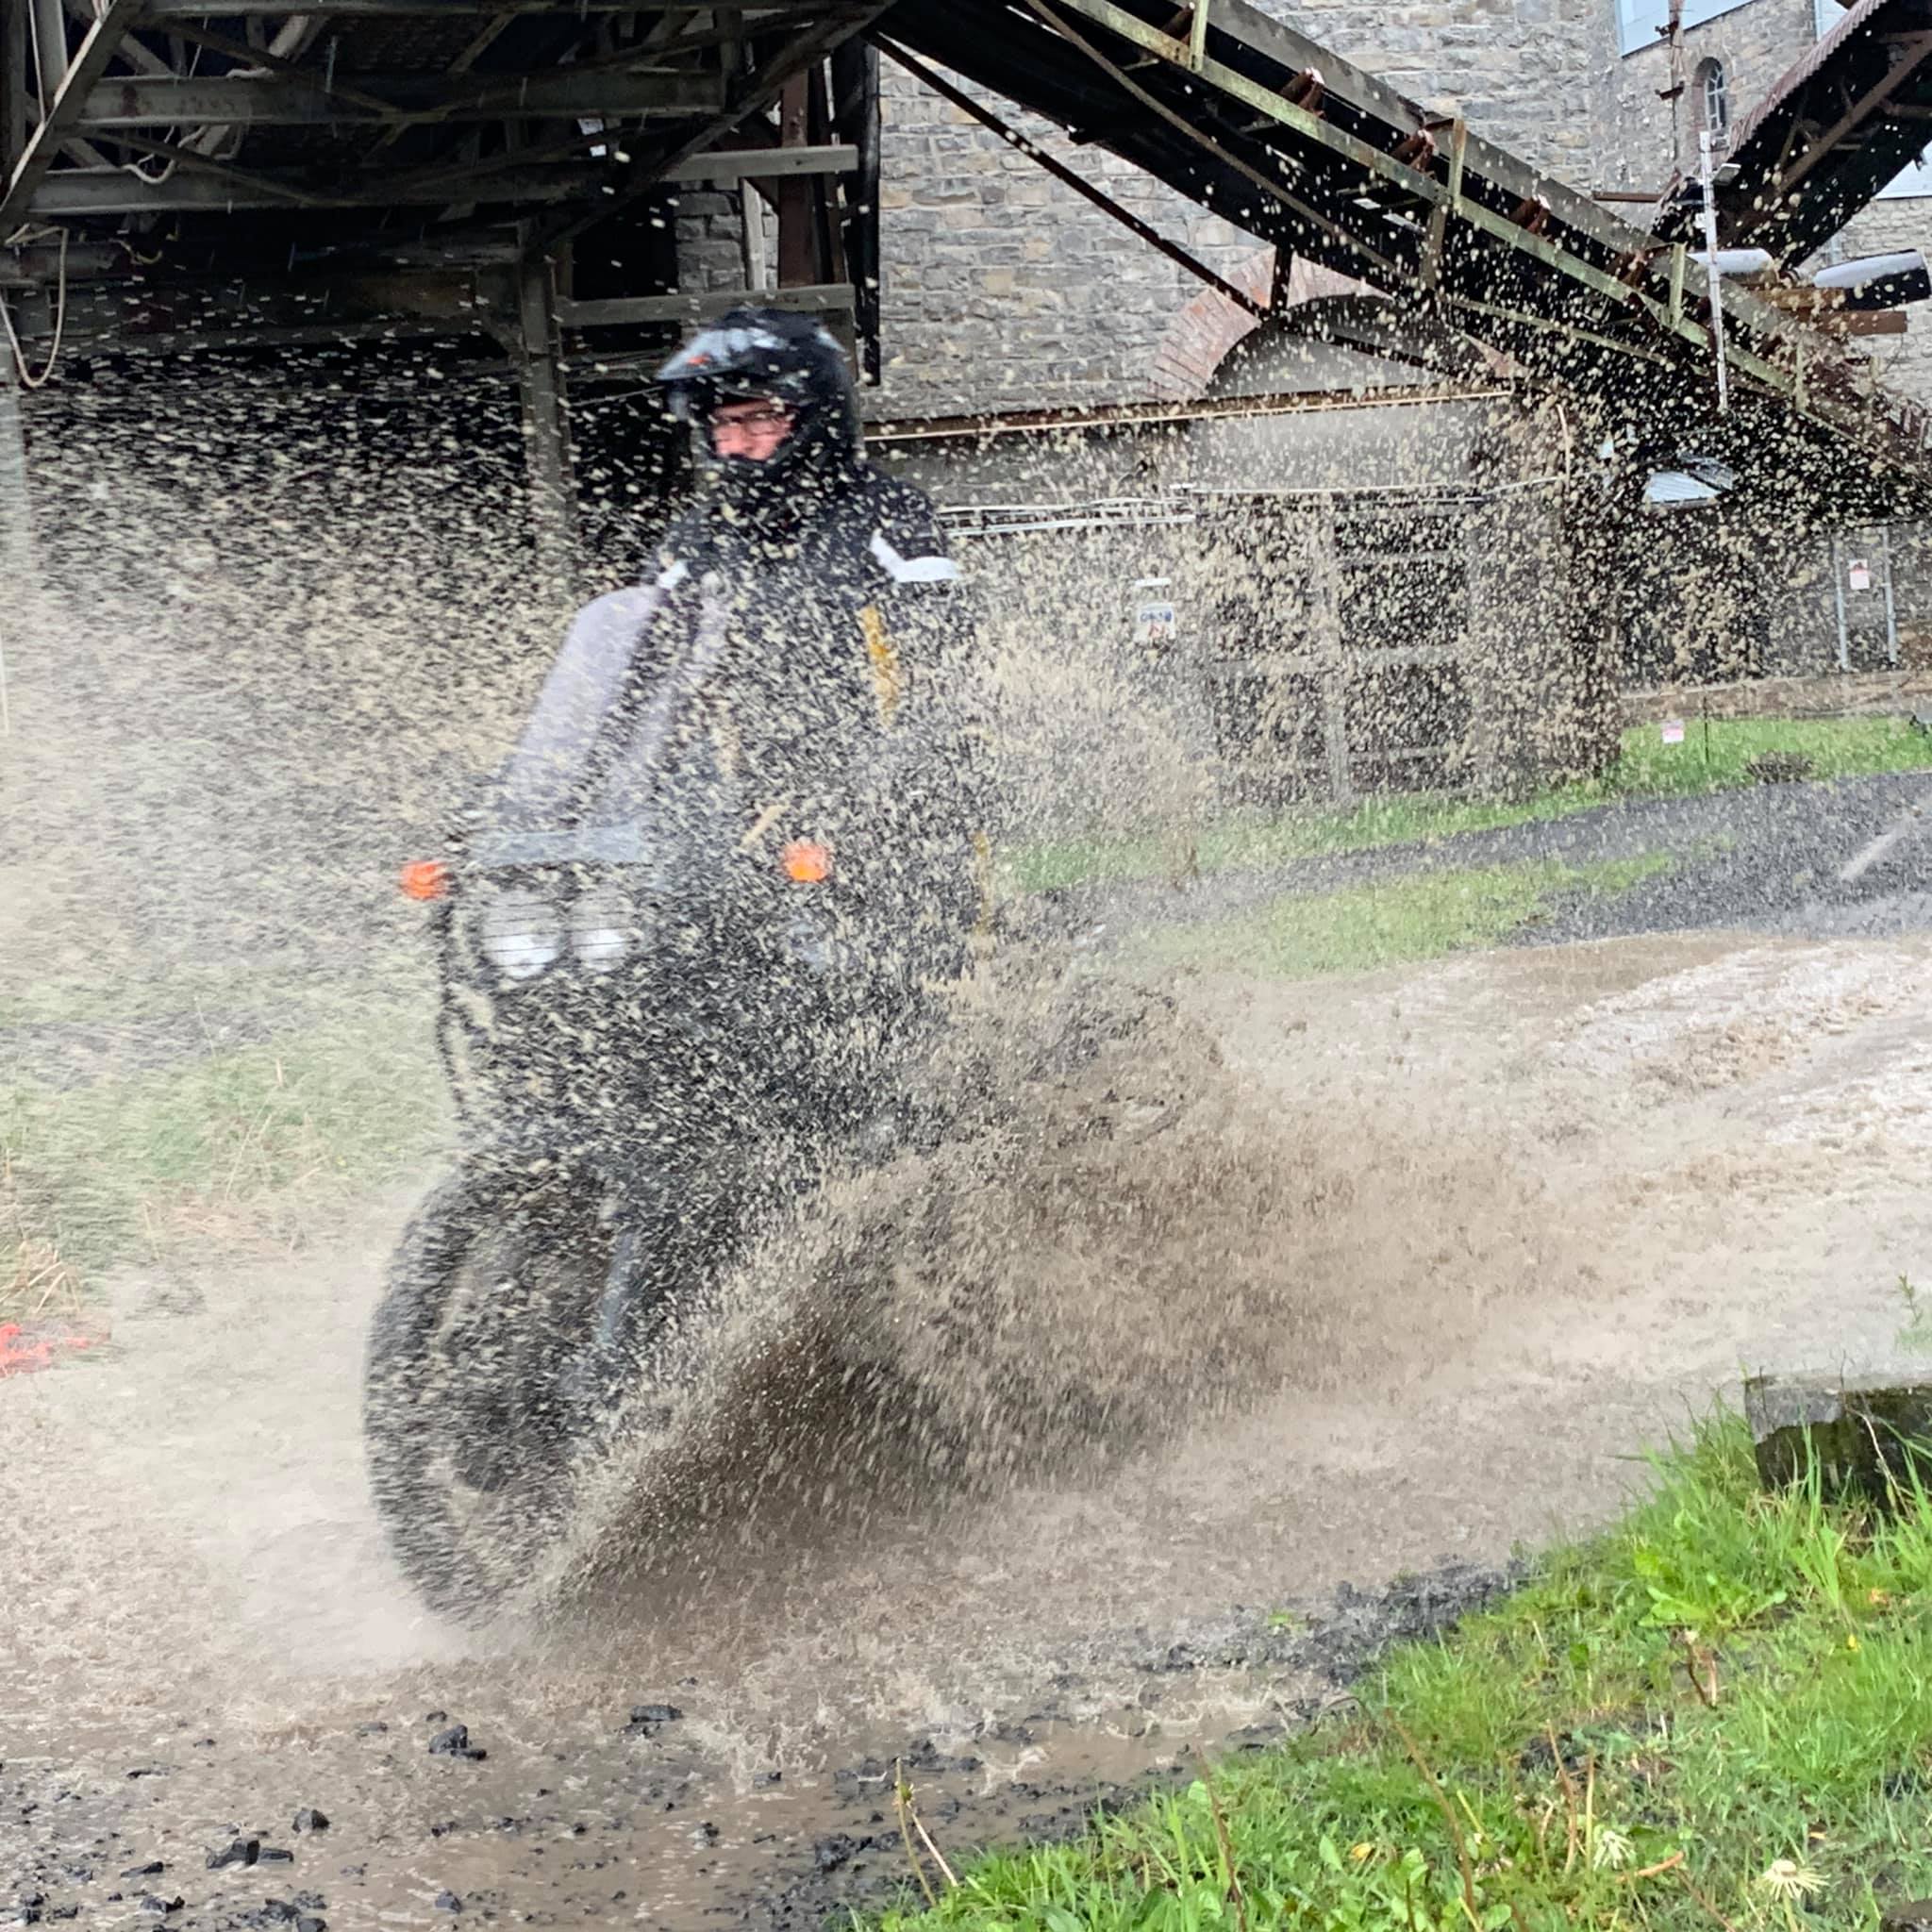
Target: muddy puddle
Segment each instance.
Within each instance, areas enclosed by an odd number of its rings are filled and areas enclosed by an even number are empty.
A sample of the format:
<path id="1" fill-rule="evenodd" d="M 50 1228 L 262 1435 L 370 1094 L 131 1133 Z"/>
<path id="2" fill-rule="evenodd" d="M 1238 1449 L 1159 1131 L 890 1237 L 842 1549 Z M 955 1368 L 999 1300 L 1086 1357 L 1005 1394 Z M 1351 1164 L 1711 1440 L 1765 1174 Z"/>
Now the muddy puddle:
<path id="1" fill-rule="evenodd" d="M 125 1269 L 109 1284 L 110 1345 L 0 1383 L 0 1883 L 102 1925 L 441 1924 L 455 1909 L 536 1924 L 816 1924 L 830 1904 L 912 1878 L 891 1789 L 902 1762 L 941 1855 L 1075 1824 L 1101 1793 L 1192 1774 L 1195 1748 L 1242 1749 L 1331 1709 L 1383 1637 L 1434 1627 L 1492 1584 L 1513 1549 L 1601 1520 L 1642 1475 L 1637 1456 L 1753 1368 L 1883 1364 L 1899 1345 L 1898 1279 L 1932 1265 L 1921 1168 L 1932 1124 L 1920 1041 L 1932 1035 L 1932 948 L 1920 940 L 1806 944 L 1707 934 L 1462 958 L 1419 971 L 1288 987 L 1191 979 L 1179 995 L 1272 1101 L 1304 1206 L 1291 1238 L 1307 1299 L 1285 1336 L 1263 1337 L 1271 1382 L 1190 1429 L 1062 1479 L 1038 1472 L 1000 1492 L 869 1502 L 858 1472 L 818 1505 L 731 1522 L 627 1567 L 625 1584 L 560 1620 L 472 1631 L 442 1624 L 410 1601 L 366 1503 L 357 1409 L 362 1338 L 385 1256 L 418 1184 L 399 1182 L 331 1241 L 299 1253 Z M 459 1724 L 472 1756 L 429 1747 Z"/>

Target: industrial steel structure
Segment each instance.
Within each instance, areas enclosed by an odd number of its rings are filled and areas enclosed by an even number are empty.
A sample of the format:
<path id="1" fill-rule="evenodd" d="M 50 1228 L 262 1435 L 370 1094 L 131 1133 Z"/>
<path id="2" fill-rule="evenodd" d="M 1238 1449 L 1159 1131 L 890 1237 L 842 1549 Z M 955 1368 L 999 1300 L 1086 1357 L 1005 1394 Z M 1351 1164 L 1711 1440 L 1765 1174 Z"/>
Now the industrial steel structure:
<path id="1" fill-rule="evenodd" d="M 1264 240 L 1389 293 L 1420 341 L 1450 328 L 1505 352 L 1527 373 L 1601 396 L 1642 436 L 1700 426 L 1718 449 L 1768 441 L 1909 501 L 1932 482 L 1932 416 L 1881 390 L 1871 364 L 1763 292 L 1716 286 L 1686 234 L 1638 228 L 1239 0 L 808 0 L 735 7 L 655 0 L 0 0 L 0 282 L 13 362 L 32 384 L 63 354 L 337 342 L 371 336 L 484 334 L 505 346 L 520 375 L 541 525 L 559 558 L 571 544 L 567 380 L 573 358 L 622 376 L 686 320 L 753 293 L 824 313 L 875 371 L 878 324 L 877 50 L 933 62 L 1123 157 Z M 1809 241 L 1877 189 L 1896 140 L 1890 128 L 1856 166 L 1844 129 L 1811 137 L 1809 169 L 1761 164 L 1766 119 L 1738 158 L 1775 187 L 1782 234 Z M 668 197 L 693 181 L 724 182 L 743 196 L 744 274 L 739 289 L 680 290 Z M 1921 0 L 1863 0 L 1817 58 L 1821 75 L 1855 59 L 1922 60 Z M 1919 104 L 1907 82 L 1866 78 L 1902 125 Z M 763 260 L 764 206 L 776 209 L 776 258 Z M 1135 229 L 1183 260 L 1185 253 L 1134 219 Z"/>
<path id="2" fill-rule="evenodd" d="M 1760 247 L 1791 268 L 1821 247 L 1924 150 L 1932 137 L 1932 8 L 1922 0 L 1855 0 L 1831 31 L 1796 62 L 1735 131 L 1714 195 L 1720 243 L 1726 248 Z M 1657 225 L 1660 233 L 1686 240 L 1696 234 L 1698 195 L 1680 200 Z"/>

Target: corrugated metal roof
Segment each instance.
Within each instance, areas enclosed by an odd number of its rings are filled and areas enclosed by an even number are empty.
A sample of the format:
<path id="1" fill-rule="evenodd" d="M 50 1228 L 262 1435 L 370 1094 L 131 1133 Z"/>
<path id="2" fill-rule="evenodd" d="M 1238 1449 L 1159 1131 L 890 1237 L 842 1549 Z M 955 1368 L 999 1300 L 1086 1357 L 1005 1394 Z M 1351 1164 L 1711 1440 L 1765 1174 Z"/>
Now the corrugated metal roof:
<path id="1" fill-rule="evenodd" d="M 1745 146 L 1769 118 L 1785 106 L 1787 98 L 1816 75 L 1849 39 L 1856 35 L 1879 13 L 1897 5 L 1897 0 L 1856 0 L 1829 33 L 1815 43 L 1775 81 L 1764 99 L 1750 112 L 1733 136 L 1729 146 L 1733 157 Z"/>

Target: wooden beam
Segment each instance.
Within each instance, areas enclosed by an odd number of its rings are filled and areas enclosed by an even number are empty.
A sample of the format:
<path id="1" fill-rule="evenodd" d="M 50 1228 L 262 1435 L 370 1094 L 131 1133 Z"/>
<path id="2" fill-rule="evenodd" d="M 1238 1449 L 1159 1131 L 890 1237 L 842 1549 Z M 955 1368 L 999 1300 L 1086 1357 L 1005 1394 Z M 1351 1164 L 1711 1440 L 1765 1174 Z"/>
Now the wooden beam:
<path id="1" fill-rule="evenodd" d="M 510 342 L 519 378 L 538 567 L 558 595 L 567 596 L 575 585 L 578 528 L 577 506 L 551 266 L 542 257 L 527 254 L 517 271 L 517 326 Z"/>
<path id="2" fill-rule="evenodd" d="M 858 164 L 858 149 L 845 144 L 812 145 L 707 150 L 671 166 L 660 178 L 675 183 L 734 183 L 741 179 L 759 180 L 804 175 L 835 175 L 852 172 Z"/>
<path id="3" fill-rule="evenodd" d="M 128 251 L 121 247 L 70 242 L 64 252 L 54 243 L 39 243 L 13 249 L 0 248 L 0 290 L 53 287 L 63 274 L 72 281 L 100 278 L 127 268 L 130 258 Z"/>
<path id="4" fill-rule="evenodd" d="M 777 213 L 777 275 L 780 286 L 810 286 L 824 283 L 827 265 L 820 259 L 813 228 L 810 184 L 804 176 L 794 176 L 779 179 L 775 194 Z M 780 148 L 808 146 L 808 116 L 809 93 L 809 69 L 803 68 L 785 82 L 780 96 Z"/>
<path id="5" fill-rule="evenodd" d="M 407 18 L 484 22 L 503 12 L 519 16 L 558 13 L 557 0 L 313 0 L 297 8 L 273 0 L 143 0 L 142 16 L 148 23 L 162 24 L 181 19 L 242 18 L 267 13 L 293 12 L 326 19 Z M 630 14 L 640 12 L 639 0 L 571 0 L 570 14 Z M 710 12 L 708 0 L 649 0 L 649 11 L 695 14 Z M 796 8 L 747 8 L 747 29 L 754 32 L 762 30 L 761 15 L 790 18 L 797 12 Z"/>
<path id="6" fill-rule="evenodd" d="M 1852 337 L 1881 336 L 1902 336 L 1907 333 L 1908 320 L 1904 310 L 1893 309 L 1849 311 L 1825 313 L 1810 318 L 1814 326 L 1827 335 Z"/>
<path id="7" fill-rule="evenodd" d="M 856 303 L 854 328 L 857 364 L 861 381 L 876 386 L 882 379 L 880 192 L 882 129 L 879 47 L 872 38 L 843 42 L 829 57 L 836 136 L 854 144 L 858 158 L 855 171 L 840 179 L 845 277 L 853 284 Z"/>
<path id="8" fill-rule="evenodd" d="M 586 214 L 556 219 L 540 240 L 544 247 L 555 246 L 661 190 L 664 172 L 709 147 L 734 128 L 767 109 L 778 97 L 787 79 L 825 57 L 831 49 L 862 30 L 886 10 L 891 0 L 851 0 L 849 4 L 831 8 L 729 90 L 732 97 L 721 115 L 629 163 L 619 178 L 613 193 L 602 197 L 597 208 Z"/>
<path id="9" fill-rule="evenodd" d="M 855 293 L 848 283 L 678 293 L 650 297 L 560 301 L 557 306 L 558 325 L 567 328 L 688 324 L 713 318 L 738 307 L 761 307 L 806 313 L 851 311 Z"/>
<path id="10" fill-rule="evenodd" d="M 1467 123 L 1459 116 L 1453 121 L 1445 196 L 1437 202 L 1430 215 L 1423 258 L 1422 278 L 1424 289 L 1433 289 L 1440 284 L 1450 214 L 1459 211 L 1468 142 Z"/>
<path id="11" fill-rule="evenodd" d="M 716 76 L 660 73 L 576 75 L 564 68 L 456 86 L 441 75 L 355 75 L 356 100 L 330 91 L 324 75 L 200 77 L 118 76 L 96 82 L 73 119 L 73 126 L 94 134 L 142 126 L 358 125 L 422 118 L 441 123 L 558 119 L 575 116 L 628 118 L 713 112 L 722 105 L 722 85 Z M 387 111 L 364 104 L 369 101 L 387 103 Z"/>
<path id="12" fill-rule="evenodd" d="M 88 92 L 104 72 L 124 37 L 140 14 L 145 0 L 109 0 L 84 38 L 41 125 L 29 138 L 0 195 L 0 241 L 8 237 L 36 209 L 36 193 L 51 167 L 64 136 L 70 133 Z"/>
<path id="13" fill-rule="evenodd" d="M 38 189 L 28 213 L 42 219 L 199 210 L 229 211 L 241 208 L 439 207 L 449 205 L 449 183 L 391 181 L 377 174 L 348 184 L 290 171 L 223 175 L 182 172 L 162 182 L 147 181 L 126 169 L 66 171 L 51 176 Z M 477 176 L 472 197 L 479 204 L 556 204 L 592 197 L 608 175 L 603 168 L 559 167 L 508 170 Z"/>

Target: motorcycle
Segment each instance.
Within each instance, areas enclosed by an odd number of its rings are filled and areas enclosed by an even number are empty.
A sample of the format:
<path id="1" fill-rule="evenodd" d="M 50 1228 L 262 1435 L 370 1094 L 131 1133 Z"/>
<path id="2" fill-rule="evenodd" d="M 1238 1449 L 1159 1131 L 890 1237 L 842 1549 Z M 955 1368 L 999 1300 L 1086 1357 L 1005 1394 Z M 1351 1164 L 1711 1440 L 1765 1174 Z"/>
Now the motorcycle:
<path id="1" fill-rule="evenodd" d="M 910 1074 L 942 1022 L 943 990 L 967 971 L 984 914 L 983 854 L 967 832 L 908 832 L 882 804 L 895 790 L 890 772 L 860 794 L 827 784 L 761 798 L 707 706 L 726 634 L 723 598 L 708 592 L 687 650 L 668 665 L 640 647 L 662 611 L 662 587 L 606 595 L 578 614 L 518 742 L 483 806 L 453 839 L 448 858 L 407 868 L 403 890 L 427 904 L 441 982 L 438 1039 L 464 1132 L 456 1170 L 425 1199 L 401 1239 L 371 1331 L 365 1375 L 364 1434 L 374 1496 L 393 1550 L 417 1592 L 441 1612 L 475 1616 L 511 1598 L 564 1533 L 572 1485 L 605 1420 L 649 1377 L 656 1344 L 834 1169 L 877 1163 L 944 1132 Z"/>

